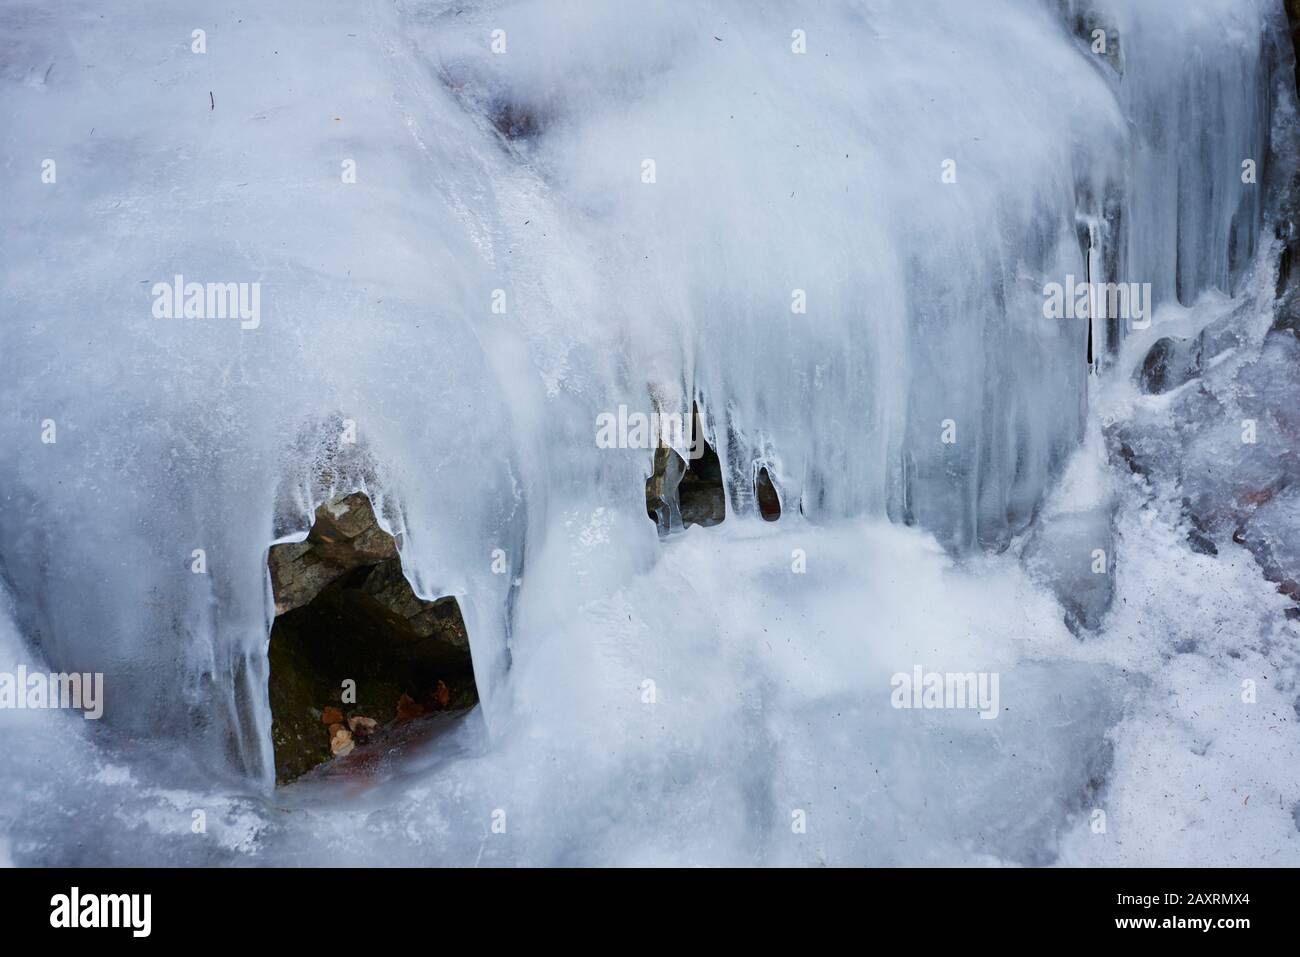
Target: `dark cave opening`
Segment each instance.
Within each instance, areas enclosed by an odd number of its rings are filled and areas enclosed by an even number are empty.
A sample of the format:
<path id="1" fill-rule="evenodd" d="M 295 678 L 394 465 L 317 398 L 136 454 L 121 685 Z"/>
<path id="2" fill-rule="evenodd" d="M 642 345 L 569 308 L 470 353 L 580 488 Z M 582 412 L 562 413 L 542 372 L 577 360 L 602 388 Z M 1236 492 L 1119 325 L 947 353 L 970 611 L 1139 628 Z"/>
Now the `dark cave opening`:
<path id="1" fill-rule="evenodd" d="M 691 420 L 691 457 L 686 460 L 673 449 L 662 446 L 656 449 L 652 474 L 646 484 L 647 514 L 658 526 L 661 536 L 692 525 L 711 526 L 725 521 L 725 492 L 720 461 L 713 447 L 705 439 L 698 407 L 693 405 Z"/>
<path id="2" fill-rule="evenodd" d="M 455 597 L 428 600 L 417 597 L 403 573 L 395 539 L 379 526 L 367 495 L 356 493 L 320 505 L 306 541 L 272 546 L 268 558 L 276 609 L 269 645 L 269 691 L 277 784 L 285 783 L 334 758 L 343 758 L 384 738 L 392 726 L 430 715 L 464 710 L 477 701 L 467 632 Z"/>
<path id="3" fill-rule="evenodd" d="M 775 486 L 766 467 L 759 467 L 755 482 L 755 493 L 761 517 L 767 522 L 776 522 L 781 517 L 781 508 L 779 496 Z"/>

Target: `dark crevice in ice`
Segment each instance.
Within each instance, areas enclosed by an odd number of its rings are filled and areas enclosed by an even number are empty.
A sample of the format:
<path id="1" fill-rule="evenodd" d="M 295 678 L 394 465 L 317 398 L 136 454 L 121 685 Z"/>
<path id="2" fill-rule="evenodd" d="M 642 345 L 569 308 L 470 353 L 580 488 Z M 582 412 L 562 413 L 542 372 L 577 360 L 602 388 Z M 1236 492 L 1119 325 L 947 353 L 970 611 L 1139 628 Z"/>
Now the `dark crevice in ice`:
<path id="1" fill-rule="evenodd" d="M 755 481 L 755 492 L 760 514 L 765 521 L 773 522 L 778 520 L 781 515 L 781 508 L 779 496 L 775 486 L 766 467 L 759 467 Z"/>
<path id="2" fill-rule="evenodd" d="M 271 546 L 268 561 L 277 611 L 269 642 L 269 685 L 276 780 L 282 784 L 337 756 L 344 756 L 383 734 L 386 726 L 434 713 L 469 707 L 477 700 L 468 640 L 458 603 L 453 596 L 428 601 L 417 596 L 404 575 L 395 539 L 380 527 L 367 495 L 358 493 L 329 501 L 318 508 L 313 526 L 305 541 Z"/>
<path id="3" fill-rule="evenodd" d="M 662 446 L 655 451 L 652 475 L 646 482 L 647 512 L 663 536 L 691 525 L 710 526 L 720 524 L 725 518 L 725 491 L 719 457 L 704 436 L 698 405 L 694 405 L 691 416 L 690 459 L 685 459 L 673 449 Z"/>

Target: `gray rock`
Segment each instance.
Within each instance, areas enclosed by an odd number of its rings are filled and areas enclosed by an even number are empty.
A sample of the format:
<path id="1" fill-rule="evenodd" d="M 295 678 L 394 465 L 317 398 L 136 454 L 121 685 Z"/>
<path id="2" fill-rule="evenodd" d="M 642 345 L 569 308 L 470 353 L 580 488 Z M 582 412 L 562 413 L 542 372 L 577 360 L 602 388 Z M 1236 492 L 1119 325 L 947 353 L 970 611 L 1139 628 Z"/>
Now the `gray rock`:
<path id="1" fill-rule="evenodd" d="M 1160 394 L 1181 386 L 1201 373 L 1201 358 L 1200 339 L 1189 340 L 1164 337 L 1154 343 L 1143 361 L 1138 373 L 1138 379 L 1143 391 L 1149 394 Z"/>

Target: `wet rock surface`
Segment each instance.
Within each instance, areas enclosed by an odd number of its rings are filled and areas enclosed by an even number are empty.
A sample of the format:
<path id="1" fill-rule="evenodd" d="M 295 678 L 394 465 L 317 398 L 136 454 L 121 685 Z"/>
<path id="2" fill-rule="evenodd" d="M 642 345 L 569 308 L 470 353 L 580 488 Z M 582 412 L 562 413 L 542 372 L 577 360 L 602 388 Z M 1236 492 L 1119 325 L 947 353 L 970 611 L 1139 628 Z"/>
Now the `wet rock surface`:
<path id="1" fill-rule="evenodd" d="M 1150 482 L 1175 482 L 1186 491 L 1183 501 L 1189 545 L 1201 554 L 1217 554 L 1234 545 L 1245 547 L 1279 591 L 1300 601 L 1300 472 L 1300 460 L 1295 451 L 1300 439 L 1300 342 L 1289 332 L 1272 331 L 1264 339 L 1258 357 L 1241 363 L 1228 362 L 1205 377 L 1205 381 L 1180 393 L 1169 408 L 1155 406 L 1138 414 L 1132 422 L 1112 429 L 1108 438 L 1112 453 L 1127 463 L 1129 470 Z"/>
<path id="2" fill-rule="evenodd" d="M 1165 337 L 1156 341 L 1148 352 L 1139 371 L 1139 381 L 1143 391 L 1149 394 L 1159 394 L 1186 383 L 1201 372 L 1201 355 L 1196 343 L 1189 343 L 1169 337 Z"/>

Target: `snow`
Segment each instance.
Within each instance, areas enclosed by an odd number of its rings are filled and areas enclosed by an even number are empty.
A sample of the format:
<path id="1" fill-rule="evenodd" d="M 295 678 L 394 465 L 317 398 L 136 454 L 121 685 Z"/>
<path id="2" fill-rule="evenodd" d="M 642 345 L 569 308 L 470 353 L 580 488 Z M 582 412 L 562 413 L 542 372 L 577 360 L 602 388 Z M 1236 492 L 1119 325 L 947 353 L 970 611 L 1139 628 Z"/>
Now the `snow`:
<path id="1" fill-rule="evenodd" d="M 5 480 L 0 497 L 0 670 L 10 662 L 106 673 L 106 718 L 0 711 L 12 771 L 0 778 L 0 860 L 21 863 L 792 864 L 1299 864 L 1295 622 L 1250 550 L 1226 543 L 1214 557 L 1190 549 L 1182 497 L 1228 494 L 1189 479 L 1195 463 L 1222 453 L 1237 401 L 1264 419 L 1292 361 L 1267 342 L 1273 257 L 1262 186 L 1290 62 L 1279 10 L 1263 0 L 794 4 L 771 9 L 727 0 L 652 5 L 398 2 L 148 3 L 106 13 L 87 0 L 0 5 L 0 214 L 0 442 Z M 265 655 L 272 610 L 265 550 L 304 533 L 317 503 L 347 490 L 368 491 L 418 593 L 459 597 L 483 703 L 445 734 L 369 779 L 316 777 L 273 791 Z M 729 486 L 727 521 L 660 539 L 643 503 L 648 452 L 596 447 L 602 411 L 687 412 L 697 401 Z M 1106 279 L 1151 282 L 1156 312 L 1150 331 L 1098 328 L 1098 373 L 1088 372 L 1086 322 L 1043 319 L 1043 287 L 1090 266 Z M 1152 341 L 1228 329 L 1209 398 L 1140 395 L 1132 375 Z M 891 676 L 914 669 L 1000 675 L 1000 715 L 891 708 Z M 154 318 L 150 289 L 180 274 L 191 282 L 260 283 L 260 321 Z M 1141 479 L 1116 465 L 1104 437 L 1118 430 L 1171 468 Z M 760 522 L 751 487 L 757 466 L 768 468 L 784 505 L 779 523 Z M 1257 519 L 1272 542 L 1292 541 L 1293 499 L 1275 497 Z M 1092 53 L 1075 20 L 1102 23 L 1121 40 L 1119 64 Z M 1244 487 L 1261 465 L 1236 443 L 1228 471 Z M 1067 628 L 1064 597 L 1092 595 Z M 1245 158 L 1259 160 L 1260 186 L 1240 180 Z M 1108 553 L 1105 576 L 1088 569 L 1095 547 Z"/>

